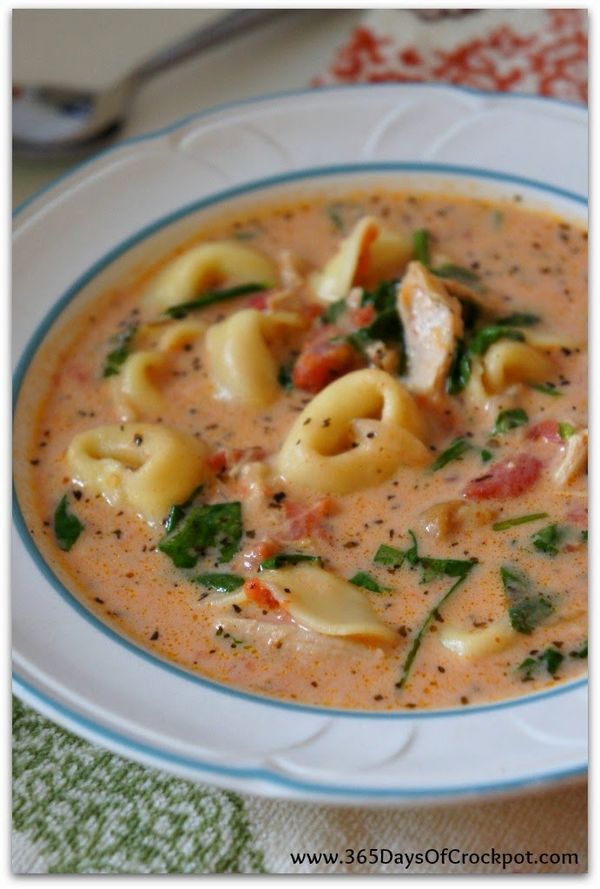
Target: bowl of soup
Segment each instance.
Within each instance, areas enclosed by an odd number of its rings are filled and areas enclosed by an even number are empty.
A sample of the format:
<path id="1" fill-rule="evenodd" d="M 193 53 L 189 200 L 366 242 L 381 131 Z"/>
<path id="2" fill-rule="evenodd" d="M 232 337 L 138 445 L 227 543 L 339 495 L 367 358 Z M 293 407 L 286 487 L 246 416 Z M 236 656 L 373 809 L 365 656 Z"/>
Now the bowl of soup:
<path id="1" fill-rule="evenodd" d="M 91 196 L 67 181 L 47 207 L 33 205 L 17 233 L 17 259 L 65 224 L 82 269 L 37 330 L 21 301 L 15 304 L 26 345 L 16 373 L 15 478 L 19 542 L 16 595 L 27 590 L 15 616 L 25 698 L 89 737 L 113 733 L 112 745 L 147 761 L 239 786 L 237 779 L 302 796 L 314 784 L 319 794 L 398 800 L 467 792 L 483 778 L 490 737 L 505 739 L 491 757 L 502 789 L 580 770 L 587 658 L 587 455 L 586 384 L 587 235 L 584 200 L 577 194 L 512 173 L 435 162 L 391 161 L 383 160 L 296 170 L 211 192 L 201 184 L 195 201 L 161 214 L 163 186 L 154 175 L 172 153 L 180 189 L 202 138 L 216 140 L 214 129 L 186 124 L 173 134 L 104 156 L 81 180 L 118 206 L 132 150 L 137 172 L 128 190 L 154 209 L 146 224 L 115 245 L 107 208 L 98 214 L 108 228 L 91 249 L 72 225 Z M 44 263 L 34 250 L 31 269 L 15 264 L 17 286 L 39 288 Z M 455 776 L 439 746 L 444 730 L 455 737 L 461 762 Z M 548 737 L 548 761 L 540 772 L 530 749 L 534 734 Z M 413 89 L 374 92 L 384 107 L 413 100 Z M 272 114 L 298 119 L 298 97 L 273 101 Z M 469 95 L 470 123 L 482 128 L 482 111 Z M 51 631 L 39 654 L 30 655 L 44 625 Z M 321 98 L 321 114 L 337 105 L 332 92 Z M 497 117 L 505 117 L 512 100 L 497 99 Z M 251 122 L 270 108 L 259 104 L 247 110 Z M 578 715 L 558 729 L 556 712 Z M 418 761 L 426 762 L 432 778 L 419 774 Z"/>

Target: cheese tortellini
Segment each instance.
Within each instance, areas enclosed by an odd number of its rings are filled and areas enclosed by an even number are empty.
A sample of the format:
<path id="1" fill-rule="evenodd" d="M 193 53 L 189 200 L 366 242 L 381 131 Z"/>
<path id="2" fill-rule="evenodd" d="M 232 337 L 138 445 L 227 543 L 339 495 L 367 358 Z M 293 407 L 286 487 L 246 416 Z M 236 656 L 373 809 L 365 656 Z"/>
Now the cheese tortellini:
<path id="1" fill-rule="evenodd" d="M 443 646 L 458 656 L 466 658 L 473 658 L 480 657 L 501 651 L 513 643 L 517 634 L 511 625 L 508 612 L 484 628 L 467 631 L 451 625 L 444 624 L 439 632 L 438 637 Z"/>
<path id="2" fill-rule="evenodd" d="M 170 262 L 158 277 L 144 296 L 144 308 L 157 313 L 162 313 L 172 306 L 192 300 L 207 290 L 217 288 L 229 288 L 248 283 L 259 283 L 267 287 L 273 287 L 277 280 L 277 272 L 273 263 L 265 256 L 256 250 L 234 241 L 217 241 L 192 248 Z"/>
<path id="3" fill-rule="evenodd" d="M 165 325 L 156 348 L 138 351 L 128 356 L 121 369 L 120 373 L 111 378 L 112 393 L 120 418 L 125 421 L 135 420 L 144 416 L 158 417 L 166 406 L 166 400 L 161 390 L 160 379 L 167 369 L 169 364 L 168 357 L 170 353 L 202 336 L 206 326 L 200 322 L 185 320 Z M 142 334 L 138 339 L 144 339 Z"/>
<path id="4" fill-rule="evenodd" d="M 365 216 L 355 226 L 351 233 L 342 242 L 338 250 L 321 271 L 312 275 L 311 284 L 318 298 L 324 302 L 333 302 L 347 296 L 354 284 L 370 284 L 384 279 L 400 272 L 412 256 L 412 243 L 405 236 L 385 228 L 377 218 Z"/>
<path id="5" fill-rule="evenodd" d="M 211 326 L 206 335 L 206 350 L 209 372 L 218 395 L 224 399 L 237 401 L 249 407 L 258 409 L 268 406 L 282 393 L 278 381 L 278 367 L 270 347 L 270 341 L 285 333 L 286 329 L 298 329 L 302 324 L 302 318 L 295 312 L 264 312 L 249 308 L 234 313 L 223 321 Z"/>
<path id="6" fill-rule="evenodd" d="M 159 416 L 165 405 L 165 399 L 157 383 L 157 376 L 164 370 L 167 360 L 165 355 L 155 351 L 140 351 L 129 356 L 123 365 L 120 373 L 111 380 L 114 400 L 120 417 L 126 421 L 135 419 L 142 415 L 150 415 Z"/>
<path id="7" fill-rule="evenodd" d="M 483 383 L 487 391 L 493 393 L 498 393 L 515 383 L 537 384 L 542 383 L 554 374 L 554 366 L 551 360 L 535 347 L 526 343 L 507 340 L 500 340 L 489 348 L 483 358 Z"/>
<path id="8" fill-rule="evenodd" d="M 323 389 L 309 404 L 292 425 L 278 457 L 278 471 L 287 480 L 323 493 L 345 494 L 379 484 L 388 478 L 401 466 L 421 466 L 429 461 L 429 451 L 423 443 L 424 427 L 418 408 L 409 392 L 389 374 L 379 369 L 364 369 L 347 374 Z"/>
<path id="9" fill-rule="evenodd" d="M 399 639 L 393 629 L 381 621 L 374 611 L 365 593 L 357 586 L 312 563 L 302 563 L 294 566 L 262 571 L 259 579 L 268 586 L 281 604 L 301 626 L 324 635 L 352 638 L 367 642 L 392 642 Z"/>
<path id="10" fill-rule="evenodd" d="M 129 507 L 152 526 L 160 524 L 173 504 L 184 502 L 208 474 L 206 446 L 191 435 L 158 424 L 129 423 L 120 425 L 101 426 L 75 435 L 67 450 L 66 457 L 73 481 L 94 495 L 100 495 L 114 508 Z"/>
<path id="11" fill-rule="evenodd" d="M 539 349 L 529 343 L 506 340 L 500 340 L 491 346 L 483 356 L 473 361 L 471 377 L 465 393 L 471 400 L 477 402 L 484 402 L 491 396 L 503 393 L 510 387 L 519 383 L 531 385 L 543 383 L 555 376 L 555 368 L 552 360 Z"/>

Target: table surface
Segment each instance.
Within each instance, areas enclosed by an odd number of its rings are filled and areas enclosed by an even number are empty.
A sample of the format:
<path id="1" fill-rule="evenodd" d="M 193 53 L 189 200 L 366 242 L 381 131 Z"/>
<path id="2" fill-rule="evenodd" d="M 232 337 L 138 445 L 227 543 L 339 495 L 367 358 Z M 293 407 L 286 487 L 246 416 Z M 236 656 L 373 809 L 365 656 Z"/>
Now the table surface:
<path id="1" fill-rule="evenodd" d="M 306 87 L 314 75 L 325 67 L 336 47 L 343 43 L 361 17 L 361 10 L 307 10 L 288 13 L 279 21 L 188 61 L 148 82 L 140 91 L 132 108 L 131 116 L 119 139 L 151 131 L 200 110 L 227 102 L 276 91 Z M 13 12 L 13 81 L 17 83 L 50 82 L 96 88 L 108 85 L 153 52 L 208 22 L 221 13 L 206 9 L 152 10 L 29 10 Z M 13 168 L 13 202 L 15 206 L 74 165 L 67 161 L 33 161 L 15 160 Z M 234 67 L 231 52 L 234 46 L 236 54 Z"/>
<path id="2" fill-rule="evenodd" d="M 580 872 L 584 866 L 586 823 L 585 786 L 555 791 L 545 797 L 417 811 L 328 810 L 321 807 L 262 801 L 189 785 L 132 764 L 90 747 L 18 704 L 15 708 L 15 742 L 14 811 L 17 839 L 14 845 L 14 870 L 24 873 L 43 872 L 50 868 L 64 872 L 165 872 L 213 872 L 221 870 L 288 872 L 281 838 L 287 833 L 299 849 L 314 844 L 340 849 L 396 843 L 396 848 L 422 849 L 451 843 L 465 850 L 495 847 L 580 851 L 578 867 L 550 869 Z M 236 40 L 234 66 L 231 46 L 222 47 L 189 61 L 150 82 L 139 93 L 121 139 L 150 131 L 204 108 L 260 94 L 305 87 L 328 63 L 364 15 L 364 10 L 306 10 Z M 43 81 L 97 87 L 107 85 L 149 54 L 215 17 L 219 9 L 137 10 L 29 9 L 13 11 L 13 81 L 21 83 Z M 166 799 L 156 823 L 176 809 L 189 804 L 198 823 L 219 839 L 186 860 L 161 847 L 152 825 L 152 804 L 157 799 Z M 73 165 L 69 162 L 13 162 L 13 203 L 17 205 Z M 129 833 L 120 847 L 105 848 L 121 818 Z M 86 817 L 95 825 L 94 841 L 85 849 L 78 828 Z M 317 872 L 365 872 L 364 868 L 330 866 Z M 144 848 L 149 839 L 154 843 L 152 855 L 164 855 L 159 866 Z M 411 872 L 448 872 L 448 868 L 423 866 Z M 100 804 L 97 798 L 99 787 L 111 787 Z M 509 872 L 546 869 L 510 866 Z M 79 836 L 78 845 L 68 846 L 70 835 Z M 290 872 L 316 872 L 308 866 Z M 139 827 L 132 827 L 134 806 Z M 538 818 L 540 807 L 551 817 Z M 63 766 L 68 759 L 71 769 L 68 775 Z"/>

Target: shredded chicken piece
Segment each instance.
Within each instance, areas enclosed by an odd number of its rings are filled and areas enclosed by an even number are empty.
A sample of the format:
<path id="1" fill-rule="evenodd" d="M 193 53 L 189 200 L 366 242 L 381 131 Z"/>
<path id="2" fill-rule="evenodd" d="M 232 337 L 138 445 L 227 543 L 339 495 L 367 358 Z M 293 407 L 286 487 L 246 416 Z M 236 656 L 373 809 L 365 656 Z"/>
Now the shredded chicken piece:
<path id="1" fill-rule="evenodd" d="M 398 286 L 398 309 L 403 325 L 409 368 L 407 387 L 414 392 L 424 394 L 435 398 L 443 394 L 445 382 L 456 346 L 456 340 L 463 335 L 462 311 L 460 302 L 450 294 L 442 281 L 428 271 L 421 263 L 414 261 L 409 264 L 406 274 Z"/>
<path id="2" fill-rule="evenodd" d="M 584 471 L 587 465 L 588 449 L 588 429 L 582 429 L 574 433 L 567 441 L 565 450 L 560 459 L 560 461 L 554 472 L 554 478 L 558 485 L 562 487 L 570 483 Z"/>
<path id="3" fill-rule="evenodd" d="M 250 461 L 241 461 L 237 464 L 235 474 L 240 480 L 242 486 L 248 497 L 257 496 L 267 499 L 270 495 L 269 489 L 270 473 L 269 467 L 265 462 L 257 460 L 252 460 L 250 456 Z"/>
<path id="4" fill-rule="evenodd" d="M 436 538 L 445 538 L 475 529 L 491 522 L 496 518 L 499 509 L 477 503 L 466 502 L 460 499 L 454 499 L 432 505 L 422 512 L 419 518 L 419 523 L 423 531 Z"/>
<path id="5" fill-rule="evenodd" d="M 290 250 L 282 250 L 278 257 L 280 276 L 282 286 L 267 297 L 267 308 L 273 311 L 300 311 L 305 302 L 305 278 L 302 272 L 300 258 Z"/>

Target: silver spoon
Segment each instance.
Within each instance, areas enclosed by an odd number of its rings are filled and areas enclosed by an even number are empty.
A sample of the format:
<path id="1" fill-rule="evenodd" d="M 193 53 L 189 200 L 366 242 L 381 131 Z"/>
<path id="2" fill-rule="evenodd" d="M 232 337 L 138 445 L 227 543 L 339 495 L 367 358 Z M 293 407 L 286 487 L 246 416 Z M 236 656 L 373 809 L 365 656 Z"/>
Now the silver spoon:
<path id="1" fill-rule="evenodd" d="M 147 80 L 194 55 L 280 17 L 290 10 L 280 9 L 235 10 L 172 45 L 162 50 L 132 70 L 114 85 L 100 92 L 69 87 L 45 85 L 13 86 L 13 152 L 19 157 L 47 159 L 69 157 L 91 153 L 100 149 L 115 137 L 125 122 L 135 94 Z"/>

